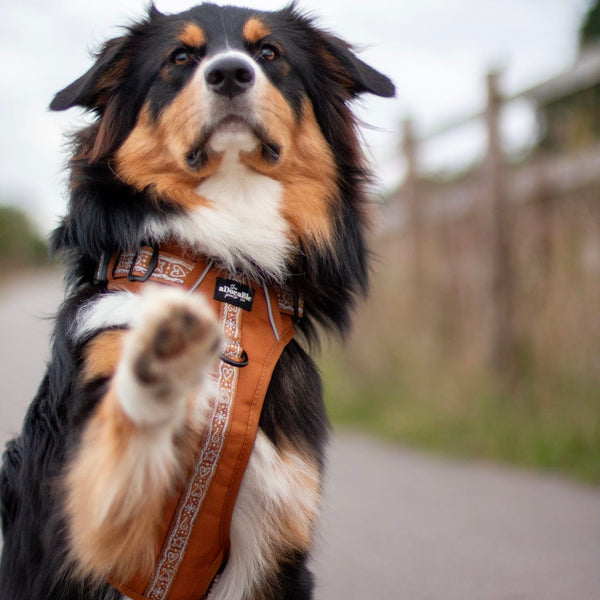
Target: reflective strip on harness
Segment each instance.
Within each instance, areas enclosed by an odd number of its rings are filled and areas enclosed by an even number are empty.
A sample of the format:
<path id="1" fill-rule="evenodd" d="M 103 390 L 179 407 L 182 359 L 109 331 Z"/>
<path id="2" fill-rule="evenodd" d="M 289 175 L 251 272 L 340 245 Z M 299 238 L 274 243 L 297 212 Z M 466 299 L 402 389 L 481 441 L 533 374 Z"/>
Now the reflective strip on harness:
<path id="1" fill-rule="evenodd" d="M 192 469 L 183 487 L 166 502 L 164 522 L 157 544 L 161 548 L 152 574 L 139 574 L 128 582 L 110 580 L 111 585 L 134 600 L 200 600 L 205 597 L 215 577 L 225 563 L 229 549 L 229 531 L 234 505 L 256 436 L 263 403 L 273 370 L 283 350 L 294 334 L 293 314 L 298 315 L 298 302 L 291 301 L 289 294 L 255 285 L 251 311 L 213 298 L 217 278 L 235 279 L 230 275 L 191 257 L 179 248 L 171 246 L 158 252 L 152 273 L 147 274 L 154 250 L 142 248 L 136 252 L 111 257 L 106 274 L 108 290 L 126 290 L 139 293 L 147 281 L 178 286 L 203 293 L 222 323 L 227 345 L 217 370 L 217 393 L 213 400 L 212 415 Z M 248 363 L 244 366 L 234 366 L 241 363 L 247 355 Z"/>

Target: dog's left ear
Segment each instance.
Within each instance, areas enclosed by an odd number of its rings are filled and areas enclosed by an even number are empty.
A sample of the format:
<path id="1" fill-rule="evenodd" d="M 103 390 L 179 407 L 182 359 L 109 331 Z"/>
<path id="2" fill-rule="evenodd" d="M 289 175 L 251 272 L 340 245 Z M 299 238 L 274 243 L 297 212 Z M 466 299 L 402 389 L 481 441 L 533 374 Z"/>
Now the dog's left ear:
<path id="1" fill-rule="evenodd" d="M 81 106 L 88 109 L 102 111 L 111 92 L 115 88 L 126 73 L 130 59 L 128 55 L 127 47 L 133 33 L 137 28 L 149 25 L 156 20 L 164 18 L 163 14 L 151 3 L 146 19 L 130 28 L 130 33 L 107 41 L 98 53 L 95 62 L 88 71 L 72 83 L 56 94 L 49 107 L 51 110 L 58 111 L 66 110 L 75 106 Z"/>
<path id="2" fill-rule="evenodd" d="M 325 34 L 323 47 L 324 57 L 329 66 L 333 62 L 336 79 L 354 96 L 363 93 L 369 93 L 383 97 L 395 97 L 395 86 L 390 79 L 361 60 L 353 52 L 350 45 L 334 35 Z"/>
<path id="3" fill-rule="evenodd" d="M 62 90 L 57 93 L 49 106 L 50 110 L 61 111 L 76 106 L 81 106 L 88 109 L 95 109 L 100 107 L 103 103 L 102 97 L 109 91 L 117 76 L 117 68 L 121 51 L 124 44 L 125 38 L 115 38 L 107 42 L 99 54 L 95 63 L 86 73 Z"/>

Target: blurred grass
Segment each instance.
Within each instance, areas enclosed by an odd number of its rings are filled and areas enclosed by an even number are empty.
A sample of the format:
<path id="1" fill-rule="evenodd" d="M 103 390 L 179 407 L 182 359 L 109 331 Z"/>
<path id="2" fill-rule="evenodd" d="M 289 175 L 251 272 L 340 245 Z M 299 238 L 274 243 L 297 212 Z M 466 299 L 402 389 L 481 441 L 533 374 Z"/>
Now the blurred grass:
<path id="1" fill-rule="evenodd" d="M 425 365 L 407 356 L 383 359 L 376 367 L 359 365 L 343 350 L 333 349 L 324 356 L 321 365 L 324 376 L 328 409 L 335 426 L 358 429 L 396 442 L 453 456 L 499 461 L 521 466 L 563 473 L 586 482 L 600 483 L 600 381 L 547 373 L 530 373 L 527 378 L 521 377 L 517 386 L 508 393 L 494 388 L 493 378 L 482 372 L 438 363 Z"/>
<path id="2" fill-rule="evenodd" d="M 561 472 L 587 482 L 600 483 L 600 413 L 598 406 L 600 395 L 600 381 L 557 376 L 521 381 L 517 389 L 509 394 L 493 389 L 486 376 L 470 374 L 432 364 L 429 375 L 418 367 L 390 368 L 367 372 L 357 368 L 338 349 L 327 354 L 322 361 L 328 409 L 334 425 L 360 429 L 384 438 L 416 447 L 454 456 L 500 461 L 522 466 Z"/>

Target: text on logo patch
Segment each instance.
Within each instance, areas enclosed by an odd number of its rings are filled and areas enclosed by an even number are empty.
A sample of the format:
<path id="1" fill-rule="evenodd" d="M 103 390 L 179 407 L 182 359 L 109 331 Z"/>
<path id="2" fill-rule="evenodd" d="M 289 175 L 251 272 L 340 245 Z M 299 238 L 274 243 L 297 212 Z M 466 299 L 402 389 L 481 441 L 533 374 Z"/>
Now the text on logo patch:
<path id="1" fill-rule="evenodd" d="M 221 278 L 217 278 L 214 295 L 214 299 L 219 301 L 228 303 L 239 307 L 250 312 L 252 308 L 254 296 L 254 290 L 250 287 L 235 281 Z"/>

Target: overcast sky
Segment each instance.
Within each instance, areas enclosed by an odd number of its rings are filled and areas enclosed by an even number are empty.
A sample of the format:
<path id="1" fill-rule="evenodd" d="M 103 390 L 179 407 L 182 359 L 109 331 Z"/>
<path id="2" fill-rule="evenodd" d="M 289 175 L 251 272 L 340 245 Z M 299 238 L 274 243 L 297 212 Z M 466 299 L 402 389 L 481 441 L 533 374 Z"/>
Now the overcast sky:
<path id="1" fill-rule="evenodd" d="M 321 16 L 322 25 L 357 45 L 363 59 L 390 76 L 397 84 L 398 96 L 393 100 L 366 98 L 360 108 L 361 117 L 377 129 L 366 134 L 384 186 L 394 185 L 401 175 L 400 159 L 396 155 L 399 125 L 406 115 L 412 115 L 422 131 L 479 108 L 484 99 L 483 76 L 489 68 L 504 68 L 503 84 L 506 92 L 514 92 L 545 80 L 568 67 L 576 55 L 577 30 L 590 0 L 355 0 L 300 0 L 298 6 Z M 119 34 L 119 28 L 144 14 L 149 3 L 145 0 L 0 0 L 3 15 L 0 24 L 0 201 L 19 203 L 34 213 L 36 219 L 46 230 L 54 226 L 65 205 L 64 132 L 82 124 L 82 115 L 75 110 L 51 114 L 46 108 L 54 93 L 84 72 L 91 64 L 89 53 L 106 39 Z M 440 146 L 433 159 L 438 167 L 452 161 L 461 140 Z M 180 0 L 157 0 L 156 5 L 162 12 L 177 12 L 198 3 Z M 227 2 L 275 10 L 283 5 L 276 0 L 264 0 L 253 2 Z M 527 110 L 518 110 L 511 128 L 525 131 L 528 121 Z"/>

